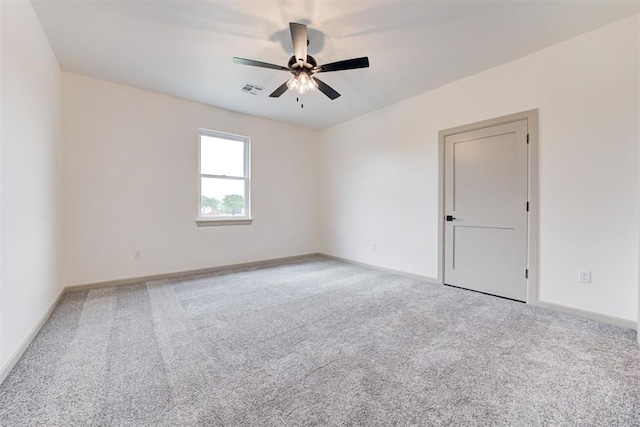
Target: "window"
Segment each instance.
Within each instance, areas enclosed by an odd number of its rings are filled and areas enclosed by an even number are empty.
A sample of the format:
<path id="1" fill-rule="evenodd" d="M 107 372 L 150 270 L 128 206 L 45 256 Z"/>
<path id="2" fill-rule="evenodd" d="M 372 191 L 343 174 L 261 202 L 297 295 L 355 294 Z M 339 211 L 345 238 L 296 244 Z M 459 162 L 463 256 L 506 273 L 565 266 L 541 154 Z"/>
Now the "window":
<path id="1" fill-rule="evenodd" d="M 201 129 L 199 133 L 199 172 L 198 180 L 199 192 L 197 225 L 201 226 L 206 225 L 226 225 L 251 224 L 250 203 L 250 138 L 226 133 Z"/>

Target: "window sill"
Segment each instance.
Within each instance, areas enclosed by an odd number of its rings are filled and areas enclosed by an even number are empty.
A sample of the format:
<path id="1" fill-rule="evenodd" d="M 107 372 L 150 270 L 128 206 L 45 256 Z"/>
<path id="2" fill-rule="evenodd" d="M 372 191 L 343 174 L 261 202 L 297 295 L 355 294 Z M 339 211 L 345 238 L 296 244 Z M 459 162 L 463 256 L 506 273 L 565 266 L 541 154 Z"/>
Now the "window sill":
<path id="1" fill-rule="evenodd" d="M 243 225 L 251 225 L 253 220 L 251 219 L 209 219 L 205 220 L 200 219 L 196 220 L 197 227 L 218 226 L 222 226 Z"/>

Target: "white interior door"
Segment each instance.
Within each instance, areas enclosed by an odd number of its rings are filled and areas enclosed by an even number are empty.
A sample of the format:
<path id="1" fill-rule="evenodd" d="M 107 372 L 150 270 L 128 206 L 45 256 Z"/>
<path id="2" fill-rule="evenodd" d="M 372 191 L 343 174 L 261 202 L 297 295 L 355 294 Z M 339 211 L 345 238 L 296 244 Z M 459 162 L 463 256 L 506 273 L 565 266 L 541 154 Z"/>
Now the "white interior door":
<path id="1" fill-rule="evenodd" d="M 518 300 L 525 301 L 527 296 L 527 280 L 525 276 L 527 265 L 528 177 L 527 119 L 447 136 L 445 140 L 445 173 L 444 280 L 446 284 L 479 291 Z"/>

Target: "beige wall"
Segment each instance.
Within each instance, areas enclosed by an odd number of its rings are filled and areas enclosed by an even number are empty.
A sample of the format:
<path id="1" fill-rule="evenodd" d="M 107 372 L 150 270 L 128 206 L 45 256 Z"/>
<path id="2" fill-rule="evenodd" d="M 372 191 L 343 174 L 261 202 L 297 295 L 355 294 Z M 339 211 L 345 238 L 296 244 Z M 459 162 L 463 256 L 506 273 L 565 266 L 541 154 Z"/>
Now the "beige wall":
<path id="1" fill-rule="evenodd" d="M 175 98 L 65 72 L 64 87 L 65 182 L 66 188 L 65 217 L 67 221 L 64 278 L 65 285 L 75 285 L 211 267 L 315 252 L 316 194 L 316 132 Z M 244 135 L 251 137 L 252 171 L 252 204 L 253 224 L 246 226 L 196 227 L 197 201 L 197 151 L 198 127 Z M 136 248 L 142 252 L 142 259 L 133 259 Z"/>
<path id="2" fill-rule="evenodd" d="M 637 318 L 639 255 L 639 198 L 638 36 L 639 18 L 634 16 L 498 67 L 456 82 L 323 131 L 319 154 L 319 247 L 322 252 L 362 262 L 430 277 L 437 277 L 438 223 L 438 131 L 444 129 L 526 110 L 539 108 L 540 268 L 540 300 L 617 317 L 631 321 Z M 593 283 L 586 285 L 577 283 L 577 269 L 593 270 Z"/>
<path id="3" fill-rule="evenodd" d="M 15 359 L 16 353 L 61 291 L 60 266 L 61 243 L 63 227 L 61 212 L 62 205 L 62 89 L 60 68 L 30 3 L 25 1 L 1 2 L 1 57 L 0 222 L 0 380 Z"/>

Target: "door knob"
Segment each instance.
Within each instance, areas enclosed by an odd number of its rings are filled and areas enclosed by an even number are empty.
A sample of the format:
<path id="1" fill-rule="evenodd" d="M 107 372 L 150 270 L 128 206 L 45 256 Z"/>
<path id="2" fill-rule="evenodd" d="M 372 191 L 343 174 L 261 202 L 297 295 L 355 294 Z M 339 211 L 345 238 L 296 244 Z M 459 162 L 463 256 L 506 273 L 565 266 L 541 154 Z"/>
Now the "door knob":
<path id="1" fill-rule="evenodd" d="M 457 219 L 451 215 L 447 215 L 446 217 L 446 221 L 452 221 Z"/>

